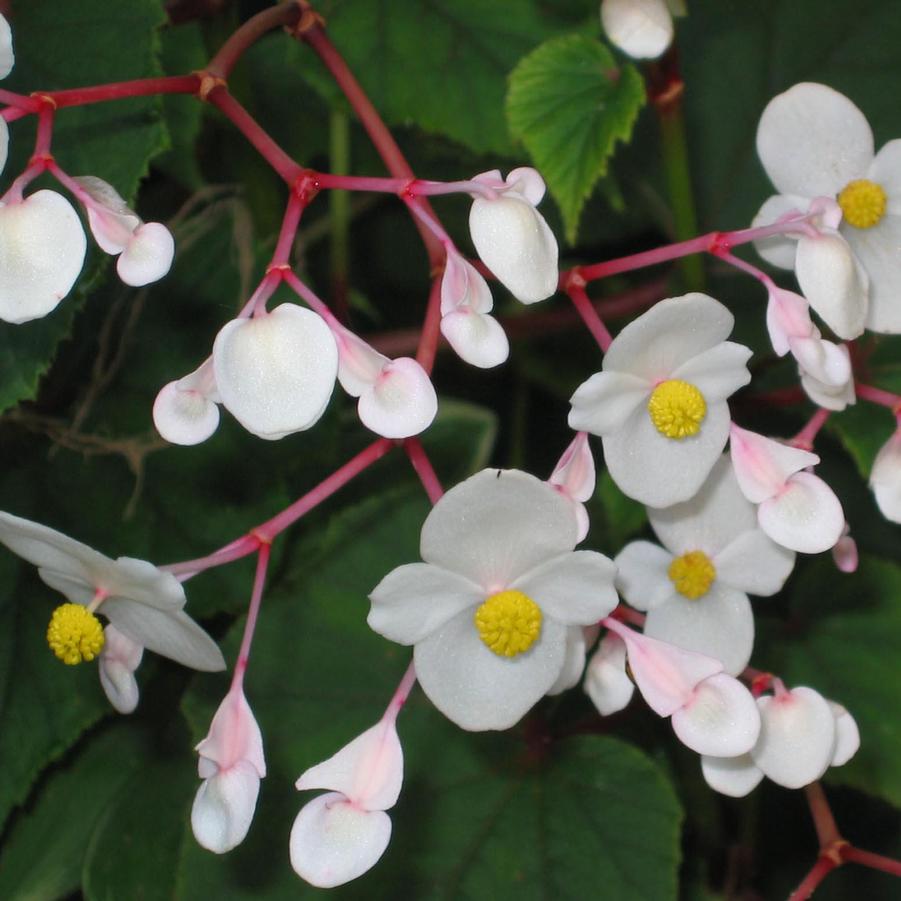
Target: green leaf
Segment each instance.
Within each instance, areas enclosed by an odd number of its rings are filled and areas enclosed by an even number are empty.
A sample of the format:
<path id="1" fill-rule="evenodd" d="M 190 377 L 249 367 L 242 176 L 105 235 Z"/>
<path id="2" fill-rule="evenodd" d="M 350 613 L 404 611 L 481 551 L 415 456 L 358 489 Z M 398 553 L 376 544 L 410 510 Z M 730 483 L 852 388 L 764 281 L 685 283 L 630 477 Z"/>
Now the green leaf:
<path id="1" fill-rule="evenodd" d="M 592 524 L 599 524 L 606 538 L 605 546 L 614 553 L 647 525 L 647 514 L 645 506 L 625 495 L 615 483 L 606 469 L 600 475 L 594 497 L 589 502 L 589 511 Z"/>
<path id="2" fill-rule="evenodd" d="M 845 766 L 828 770 L 828 780 L 848 784 L 901 806 L 901 772 L 896 761 L 901 734 L 901 713 L 897 701 L 897 687 L 901 682 L 901 662 L 897 637 L 901 632 L 901 566 L 864 557 L 855 575 L 837 575 L 832 561 L 820 559 L 803 565 L 789 583 L 790 607 L 781 626 L 760 618 L 763 634 L 758 644 L 766 666 L 783 678 L 788 686 L 807 685 L 848 708 L 858 723 L 862 745 L 856 756 Z"/>
<path id="3" fill-rule="evenodd" d="M 25 93 L 161 75 L 157 59 L 156 29 L 166 18 L 158 0 L 134 0 L 125 4 L 110 4 L 103 0 L 44 0 L 18 4 L 13 21 L 16 62 L 12 75 L 3 86 Z M 96 175 L 110 182 L 128 200 L 135 196 L 140 179 L 146 174 L 149 160 L 166 146 L 167 135 L 160 117 L 160 98 L 147 97 L 64 109 L 57 114 L 52 149 L 62 167 L 72 175 Z M 60 341 L 69 335 L 76 309 L 107 259 L 98 249 L 92 249 L 78 286 L 56 311 L 41 320 L 20 325 L 0 324 L 0 411 L 36 396 L 39 380 L 48 368 Z M 25 165 L 33 145 L 34 124 L 31 116 L 11 126 L 11 157 L 5 171 L 9 178 Z M 52 185 L 45 178 L 39 184 Z"/>
<path id="4" fill-rule="evenodd" d="M 627 141 L 645 98 L 643 81 L 635 67 L 627 63 L 619 65 L 609 50 L 597 40 L 583 35 L 571 35 L 548 40 L 518 63 L 511 75 L 506 107 L 511 132 L 524 143 L 561 209 L 569 243 L 575 242 L 582 207 L 600 178 L 606 174 L 608 162 L 617 140 Z"/>

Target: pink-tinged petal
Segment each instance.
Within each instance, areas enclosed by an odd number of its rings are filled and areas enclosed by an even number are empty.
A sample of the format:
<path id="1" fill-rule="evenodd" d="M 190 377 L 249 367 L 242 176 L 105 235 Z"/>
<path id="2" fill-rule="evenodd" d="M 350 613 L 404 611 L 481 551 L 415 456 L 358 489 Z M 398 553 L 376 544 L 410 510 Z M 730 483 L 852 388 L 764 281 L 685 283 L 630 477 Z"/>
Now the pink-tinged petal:
<path id="1" fill-rule="evenodd" d="M 298 875 L 313 886 L 329 888 L 344 884 L 360 876 L 374 866 L 386 849 L 391 835 L 391 819 L 383 811 L 368 811 L 357 808 L 340 793 L 328 793 L 312 800 L 303 807 L 295 820 L 290 834 L 289 845 L 291 865 Z"/>
<path id="2" fill-rule="evenodd" d="M 624 494 L 650 507 L 664 508 L 687 500 L 698 492 L 724 449 L 729 432 L 730 415 L 727 402 L 722 401 L 709 404 L 706 415 L 698 434 L 678 440 L 671 439 L 658 432 L 645 408 L 637 409 L 618 432 L 603 436 L 602 440 L 607 467 L 613 479 Z"/>
<path id="3" fill-rule="evenodd" d="M 789 338 L 789 348 L 798 362 L 802 372 L 823 385 L 842 390 L 851 382 L 852 372 L 849 355 L 846 345 L 837 345 L 829 341 L 823 340 L 817 335 L 806 338 Z"/>
<path id="4" fill-rule="evenodd" d="M 826 231 L 815 236 L 803 235 L 799 238 L 795 264 L 795 271 L 801 290 L 813 309 L 839 337 L 849 340 L 862 335 L 867 317 L 869 298 L 867 276 L 855 259 L 849 243 L 839 233 Z"/>
<path id="5" fill-rule="evenodd" d="M 492 199 L 478 197 L 474 200 L 469 217 L 470 233 L 478 255 L 491 271 L 518 300 L 527 304 L 545 299 L 556 292 L 558 280 L 558 248 L 556 239 L 541 214 L 526 200 L 515 191 Z"/>
<path id="6" fill-rule="evenodd" d="M 810 200 L 796 195 L 780 195 L 769 196 L 751 222 L 754 228 L 773 224 L 789 215 L 806 213 Z M 794 269 L 797 235 L 788 234 L 774 236 L 754 241 L 754 248 L 763 259 L 775 267 L 789 270 Z"/>
<path id="7" fill-rule="evenodd" d="M 174 258 L 175 248 L 174 238 L 169 230 L 160 223 L 150 222 L 138 226 L 124 250 L 117 260 L 117 271 L 121 280 L 126 284 L 133 287 L 140 287 L 157 281 L 162 278 L 169 272 Z"/>
<path id="8" fill-rule="evenodd" d="M 226 324 L 217 335 L 213 351 L 215 378 L 223 404 L 247 430 L 264 439 L 275 440 L 292 433 L 310 428 L 323 414 L 333 391 L 338 369 L 338 353 L 334 337 L 326 324 L 317 314 L 293 304 L 283 304 L 271 312 L 249 319 L 236 319 Z"/>
<path id="9" fill-rule="evenodd" d="M 836 731 L 835 720 L 827 702 L 818 692 L 806 687 L 799 687 L 778 696 L 766 696 L 756 699 L 761 716 L 761 731 L 758 743 L 750 752 L 754 762 L 769 779 L 784 787 L 794 789 L 800 788 L 820 778 L 831 763 Z"/>
<path id="10" fill-rule="evenodd" d="M 350 742 L 329 759 L 306 770 L 295 783 L 297 790 L 326 789 L 341 792 L 356 806 L 366 810 L 386 810 L 394 806 L 399 796 L 403 778 L 403 753 L 394 722 L 384 719 Z"/>
<path id="11" fill-rule="evenodd" d="M 769 291 L 766 320 L 770 340 L 776 354 L 782 357 L 790 351 L 790 338 L 809 338 L 814 334 L 815 328 L 809 314 L 809 305 L 806 299 L 799 294 L 773 287 Z"/>
<path id="12" fill-rule="evenodd" d="M 414 563 L 400 566 L 386 575 L 369 595 L 372 605 L 367 621 L 372 629 L 390 640 L 406 645 L 412 645 L 429 635 L 463 610 L 476 607 L 486 599 L 485 591 L 479 586 L 460 575 L 427 563 Z"/>
<path id="13" fill-rule="evenodd" d="M 219 407 L 206 395 L 197 389 L 184 387 L 184 378 L 169 383 L 161 389 L 155 400 L 152 411 L 154 424 L 160 436 L 170 443 L 185 446 L 192 446 L 203 442 L 214 434 L 220 421 Z"/>
<path id="14" fill-rule="evenodd" d="M 593 496 L 596 483 L 596 470 L 586 432 L 579 432 L 563 453 L 548 481 L 573 500 L 583 503 L 588 501 Z"/>
<path id="15" fill-rule="evenodd" d="M 757 505 L 780 492 L 791 475 L 819 462 L 819 457 L 812 453 L 789 446 L 732 424 L 730 431 L 730 450 L 732 463 L 740 489 L 747 499 Z"/>
<path id="16" fill-rule="evenodd" d="M 90 229 L 95 240 L 105 253 L 115 255 L 121 253 L 127 246 L 136 228 L 141 224 L 141 220 L 134 211 L 130 209 L 125 201 L 114 187 L 105 181 L 94 176 L 82 176 L 74 179 L 91 199 L 86 205 Z"/>
<path id="17" fill-rule="evenodd" d="M 754 762 L 750 754 L 745 754 L 740 756 L 727 758 L 707 756 L 702 756 L 701 765 L 704 778 L 708 785 L 719 793 L 736 798 L 745 797 L 760 783 L 764 775 Z"/>
<path id="18" fill-rule="evenodd" d="M 866 177 L 880 185 L 884 190 L 887 196 L 887 213 L 896 216 L 901 215 L 901 138 L 886 143 L 876 155 Z"/>
<path id="19" fill-rule="evenodd" d="M 104 645 L 98 660 L 98 671 L 101 685 L 109 701 L 119 713 L 128 714 L 135 710 L 139 699 L 139 689 L 133 673 L 140 664 L 143 654 L 143 647 L 125 636 L 112 625 L 107 625 L 104 630 Z"/>
<path id="20" fill-rule="evenodd" d="M 438 502 L 429 514 L 423 526 L 420 545 L 422 558 L 436 566 L 462 575 L 490 593 L 504 589 L 515 579 L 542 562 L 572 549 L 575 545 L 577 525 L 566 499 L 546 483 L 522 471 L 493 469 L 480 472 L 449 490 Z"/>
<path id="21" fill-rule="evenodd" d="M 844 410 L 848 406 L 856 403 L 853 378 L 849 378 L 847 382 L 839 386 L 829 385 L 809 375 L 803 368 L 799 367 L 800 382 L 803 389 L 810 399 L 817 405 L 826 409 L 836 411 Z"/>
<path id="22" fill-rule="evenodd" d="M 634 375 L 607 371 L 594 374 L 579 387 L 570 399 L 572 407 L 567 421 L 571 428 L 586 431 L 596 435 L 605 435 L 620 429 L 638 409 L 644 409 L 653 386 L 648 382 Z"/>
<path id="23" fill-rule="evenodd" d="M 610 613 L 618 605 L 618 597 L 613 585 L 616 566 L 605 556 L 595 551 L 581 550 L 564 553 L 540 564 L 510 583 L 509 587 L 520 590 L 538 604 L 544 615 L 567 625 L 588 625 L 598 622 Z"/>
<path id="24" fill-rule="evenodd" d="M 832 701 L 827 701 L 834 717 L 836 730 L 835 741 L 830 766 L 841 766 L 848 762 L 856 753 L 860 745 L 860 736 L 856 722 L 849 712 L 843 706 Z"/>
<path id="25" fill-rule="evenodd" d="M 473 620 L 473 611 L 466 610 L 415 646 L 414 657 L 417 675 L 421 686 L 434 705 L 446 716 L 462 728 L 472 731 L 501 730 L 511 727 L 543 696 L 555 685 L 565 662 L 567 627 L 550 617 L 543 617 L 539 637 L 528 650 L 510 658 L 497 655 L 482 642 Z"/>
<path id="26" fill-rule="evenodd" d="M 799 472 L 790 478 L 779 494 L 763 502 L 758 509 L 758 519 L 761 529 L 771 538 L 784 547 L 803 553 L 819 553 L 830 549 L 839 540 L 845 520 L 844 512 L 839 501 L 829 486 L 818 477 L 807 472 Z"/>
<path id="27" fill-rule="evenodd" d="M 621 50 L 633 58 L 648 59 L 659 57 L 672 42 L 674 30 L 671 14 L 664 0 L 602 0 L 600 12 L 602 25 L 609 40 Z"/>
<path id="28" fill-rule="evenodd" d="M 726 340 L 733 328 L 734 318 L 725 306 L 709 296 L 697 292 L 663 300 L 624 327 L 615 338 L 604 357 L 603 367 L 605 371 L 632 374 L 652 384 L 670 378 L 673 371 L 688 360 Z"/>
<path id="29" fill-rule="evenodd" d="M 869 307 L 865 326 L 875 332 L 896 334 L 901 332 L 901 305 L 896 301 L 901 293 L 901 264 L 899 260 L 899 248 L 901 244 L 901 214 L 889 213 L 876 225 L 869 229 L 859 230 L 843 224 L 842 233 L 851 246 L 856 257 L 869 279 Z"/>
<path id="30" fill-rule="evenodd" d="M 724 454 L 719 457 L 699 491 L 690 499 L 663 509 L 648 509 L 648 517 L 651 525 L 663 545 L 674 555 L 681 555 L 699 549 L 712 558 L 736 538 L 746 531 L 757 527 L 756 510 L 741 492 L 728 457 Z"/>
<path id="31" fill-rule="evenodd" d="M 436 392 L 426 372 L 416 360 L 406 357 L 386 362 L 372 385 L 359 396 L 358 414 L 363 425 L 382 437 L 394 439 L 408 438 L 421 433 L 430 426 L 437 412 L 438 404 Z"/>
<path id="32" fill-rule="evenodd" d="M 553 696 L 559 694 L 575 686 L 579 681 L 585 668 L 586 648 L 585 628 L 578 626 L 572 626 L 567 629 L 566 636 L 566 644 L 564 664 L 558 677 L 546 694 Z"/>
<path id="33" fill-rule="evenodd" d="M 79 218 L 72 206 L 61 194 L 48 190 L 40 190 L 21 202 L 0 206 L 0 319 L 16 324 L 43 317 L 52 311 L 69 292 L 81 272 L 86 250 L 86 238 Z"/>
<path id="34" fill-rule="evenodd" d="M 492 316 L 465 310 L 445 314 L 440 321 L 440 331 L 452 348 L 463 361 L 479 368 L 492 368 L 505 362 L 509 355 L 509 342 L 502 326 Z"/>
<path id="35" fill-rule="evenodd" d="M 753 697 L 746 687 L 736 679 L 726 674 L 717 674 L 700 683 L 684 706 L 673 714 L 671 722 L 675 733 L 682 743 L 700 754 L 722 757 L 737 757 L 750 751 L 757 741 L 761 726 L 760 716 Z"/>
<path id="36" fill-rule="evenodd" d="M 241 688 L 232 688 L 220 704 L 213 718 L 208 735 L 195 747 L 199 755 L 217 764 L 220 770 L 228 770 L 243 760 L 252 765 L 260 778 L 265 777 L 266 770 L 260 730 Z"/>
<path id="37" fill-rule="evenodd" d="M 4 16 L 0 15 L 0 79 L 7 77 L 13 68 L 14 62 L 14 55 L 11 29 L 7 20 Z"/>
<path id="38" fill-rule="evenodd" d="M 880 449 L 875 458 L 870 475 L 870 486 L 874 493 L 877 504 L 883 515 L 890 521 L 901 523 L 901 430 L 896 430 L 889 439 Z"/>
<path id="39" fill-rule="evenodd" d="M 707 403 L 724 400 L 740 388 L 750 382 L 751 377 L 746 365 L 753 353 L 748 347 L 732 342 L 724 342 L 699 354 L 677 367 L 672 373 L 672 378 L 689 382 L 701 391 Z"/>
<path id="40" fill-rule="evenodd" d="M 675 587 L 667 574 L 674 556 L 656 545 L 646 541 L 635 541 L 625 546 L 615 558 L 616 574 L 615 584 L 622 597 L 635 609 L 645 611 L 663 604 L 670 600 L 675 594 Z"/>
<path id="41" fill-rule="evenodd" d="M 777 544 L 756 527 L 756 516 L 755 527 L 741 534 L 718 553 L 713 560 L 716 571 L 717 582 L 754 595 L 771 596 L 781 589 L 794 568 L 795 553 Z"/>
<path id="42" fill-rule="evenodd" d="M 537 206 L 545 196 L 546 188 L 544 180 L 537 170 L 531 167 L 519 167 L 510 171 L 505 180 L 506 185 L 513 191 L 523 196 L 525 200 L 533 206 Z"/>
<path id="43" fill-rule="evenodd" d="M 587 667 L 584 688 L 601 715 L 606 716 L 620 711 L 628 705 L 634 692 L 634 685 L 626 673 L 626 646 L 622 639 L 612 632 L 605 635 Z"/>
<path id="44" fill-rule="evenodd" d="M 684 650 L 665 642 L 623 628 L 617 632 L 626 644 L 629 664 L 636 684 L 647 704 L 660 716 L 670 716 L 688 701 L 698 683 L 711 676 L 723 671 L 723 664 L 719 661 L 701 654 Z"/>
<path id="45" fill-rule="evenodd" d="M 805 197 L 834 196 L 851 180 L 863 177 L 872 162 L 874 149 L 872 132 L 863 114 L 847 97 L 822 84 L 800 83 L 772 99 L 763 112 L 757 131 L 757 151 L 764 168 L 777 190 L 783 194 L 797 194 Z"/>
<path id="46" fill-rule="evenodd" d="M 441 308 L 442 317 L 454 312 L 465 310 L 482 314 L 489 313 L 493 307 L 493 299 L 488 284 L 475 267 L 454 250 L 448 250 L 447 258 L 441 284 Z"/>
<path id="47" fill-rule="evenodd" d="M 240 761 L 229 769 L 220 771 L 204 780 L 198 789 L 192 808 L 191 817 L 192 830 L 196 840 L 204 848 L 218 854 L 225 853 L 240 844 L 247 835 L 254 813 L 259 791 L 260 777 L 255 767 L 246 761 Z"/>
<path id="48" fill-rule="evenodd" d="M 374 384 L 389 358 L 378 352 L 366 342 L 336 322 L 329 322 L 329 326 L 332 330 L 338 350 L 338 379 L 343 389 L 352 397 L 359 397 Z"/>
<path id="49" fill-rule="evenodd" d="M 839 571 L 846 573 L 852 573 L 857 570 L 859 562 L 859 556 L 856 542 L 849 533 L 849 528 L 846 522 L 842 536 L 832 549 L 832 553 L 834 562 Z"/>
<path id="50" fill-rule="evenodd" d="M 666 603 L 649 610 L 644 626 L 644 633 L 649 636 L 720 661 L 726 673 L 736 676 L 744 669 L 750 659 L 754 640 L 754 621 L 751 606 L 746 594 L 724 585 L 717 579 L 705 595 L 692 601 L 675 593 Z"/>

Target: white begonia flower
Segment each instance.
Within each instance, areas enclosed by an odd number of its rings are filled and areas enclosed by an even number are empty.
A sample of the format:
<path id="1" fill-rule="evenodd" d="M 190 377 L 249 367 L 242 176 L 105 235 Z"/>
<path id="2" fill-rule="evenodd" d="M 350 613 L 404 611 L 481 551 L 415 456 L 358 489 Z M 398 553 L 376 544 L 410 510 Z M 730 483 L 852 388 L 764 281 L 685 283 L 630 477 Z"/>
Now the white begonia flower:
<path id="1" fill-rule="evenodd" d="M 12 32 L 9 24 L 6 18 L 0 13 L 0 79 L 6 78 L 10 73 L 14 65 L 15 60 L 12 42 Z"/>
<path id="2" fill-rule="evenodd" d="M 215 643 L 183 610 L 186 601 L 183 586 L 172 574 L 161 570 L 146 561 L 125 557 L 113 560 L 79 542 L 45 526 L 0 511 L 0 541 L 19 556 L 37 566 L 39 576 L 48 586 L 64 595 L 70 603 L 57 607 L 48 630 L 48 642 L 56 655 L 66 663 L 73 664 L 96 658 L 103 646 L 103 631 L 93 611 L 98 609 L 121 634 L 133 642 L 191 668 L 204 671 L 217 671 L 225 668 L 222 655 Z"/>
<path id="3" fill-rule="evenodd" d="M 195 747 L 199 754 L 198 773 L 203 780 L 195 796 L 191 814 L 192 832 L 201 846 L 220 855 L 239 845 L 247 835 L 254 813 L 259 791 L 260 781 L 266 774 L 261 733 L 240 685 L 236 683 L 222 701 L 213 718 L 208 735 Z"/>
<path id="4" fill-rule="evenodd" d="M 901 176 L 901 141 L 890 141 L 875 157 L 872 131 L 863 114 L 848 98 L 823 84 L 799 83 L 771 100 L 764 111 L 757 130 L 757 150 L 763 166 L 780 195 L 769 199 L 755 219 L 755 224 L 769 224 L 791 209 L 806 213 L 813 198 L 835 198 L 843 214 L 839 229 L 868 278 L 870 288 L 865 327 L 878 332 L 901 332 L 901 308 L 896 300 L 901 288 Z M 795 261 L 792 238 L 768 239 L 762 255 L 776 265 L 791 268 Z M 836 257 L 830 267 L 841 269 L 846 280 L 854 278 L 849 268 Z M 817 278 L 817 273 L 811 269 L 810 278 Z"/>
<path id="5" fill-rule="evenodd" d="M 161 437 L 173 444 L 188 446 L 196 445 L 208 439 L 218 428 L 220 417 L 218 406 L 219 397 L 215 382 L 212 359 L 210 356 L 198 369 L 184 377 L 169 383 L 160 390 L 154 402 L 152 413 L 154 424 Z"/>
<path id="6" fill-rule="evenodd" d="M 471 180 L 484 183 L 494 196 L 475 195 L 469 218 L 470 233 L 478 255 L 503 285 L 522 303 L 530 304 L 547 298 L 556 292 L 559 278 L 557 241 L 543 217 L 535 208 L 545 194 L 545 184 L 538 172 L 530 167 L 521 167 L 510 172 L 504 181 L 497 169 L 476 176 Z"/>
<path id="7" fill-rule="evenodd" d="M 752 353 L 748 348 L 725 340 L 733 328 L 734 317 L 723 305 L 706 295 L 695 293 L 664 300 L 626 326 L 612 342 L 604 358 L 603 369 L 580 386 L 571 399 L 570 427 L 601 436 L 607 469 L 623 493 L 651 507 L 666 507 L 691 498 L 699 489 L 726 445 L 730 416 L 726 398 L 751 380 L 746 364 Z"/>
<path id="8" fill-rule="evenodd" d="M 0 205 L 0 319 L 16 324 L 43 317 L 52 311 L 69 292 L 81 271 L 86 251 L 86 240 L 81 223 L 73 207 L 61 194 L 48 190 L 39 190 L 22 201 Z"/>
<path id="9" fill-rule="evenodd" d="M 424 562 L 400 566 L 387 575 L 371 593 L 372 607 L 367 621 L 375 631 L 403 645 L 413 645 L 416 670 L 420 685 L 436 707 L 465 730 L 506 729 L 514 724 L 543 696 L 556 686 L 571 654 L 578 651 L 578 635 L 567 634 L 599 621 L 617 605 L 611 560 L 594 551 L 574 551 L 578 526 L 568 501 L 546 483 L 520 471 L 484 470 L 451 489 L 435 505 L 423 525 L 420 548 Z"/>
<path id="10" fill-rule="evenodd" d="M 831 488 L 819 477 L 803 470 L 820 462 L 817 455 L 740 428 L 733 424 L 731 428 L 730 453 L 738 484 L 747 499 L 758 505 L 757 516 L 760 527 L 772 540 L 784 547 L 804 553 L 818 553 L 832 548 L 840 538 L 846 520 L 841 505 Z"/>
<path id="11" fill-rule="evenodd" d="M 589 520 L 585 504 L 593 495 L 596 483 L 596 471 L 586 432 L 579 432 L 564 452 L 548 480 L 549 484 L 571 502 L 578 526 L 577 543 L 582 541 L 587 535 L 589 527 Z"/>
<path id="12" fill-rule="evenodd" d="M 648 59 L 659 57 L 672 43 L 674 32 L 672 16 L 685 14 L 684 0 L 601 0 L 600 13 L 602 26 L 609 40 L 621 50 L 633 58 Z"/>
<path id="13" fill-rule="evenodd" d="M 74 178 L 88 197 L 85 203 L 90 229 L 100 248 L 109 255 L 118 255 L 117 271 L 122 281 L 129 286 L 138 287 L 157 281 L 168 273 L 174 257 L 174 240 L 169 230 L 160 223 L 144 223 L 129 207 L 113 186 L 94 175 Z"/>
<path id="14" fill-rule="evenodd" d="M 872 467 L 869 481 L 878 506 L 883 515 L 892 522 L 901 523 L 901 428 L 898 428 L 881 448 L 877 454 Z"/>
<path id="15" fill-rule="evenodd" d="M 626 672 L 626 646 L 622 639 L 613 632 L 608 632 L 603 638 L 587 666 L 584 687 L 586 692 L 601 715 L 605 716 L 618 712 L 626 707 L 632 698 L 635 686 Z"/>
<path id="16" fill-rule="evenodd" d="M 301 809 L 292 827 L 289 843 L 291 865 L 299 875 L 314 886 L 327 888 L 343 884 L 363 874 L 375 864 L 387 848 L 391 833 L 391 819 L 385 811 L 394 806 L 400 793 L 403 776 L 403 755 L 393 716 L 387 715 L 383 720 L 356 738 L 329 759 L 305 771 L 296 782 L 297 790 L 330 789 L 329 793 L 316 798 Z"/>
<path id="17" fill-rule="evenodd" d="M 441 284 L 441 313 L 440 330 L 455 352 L 466 362 L 481 368 L 491 368 L 504 362 L 509 354 L 509 342 L 501 325 L 489 314 L 493 307 L 492 295 L 484 278 L 474 267 L 452 248 L 448 248 L 445 268 Z"/>
<path id="18" fill-rule="evenodd" d="M 282 304 L 270 312 L 230 321 L 219 332 L 214 343 L 212 358 L 216 385 L 223 404 L 248 431 L 266 440 L 276 440 L 314 425 L 325 411 L 333 390 L 338 371 L 338 351 L 333 334 L 320 316 L 295 304 Z"/>
<path id="19" fill-rule="evenodd" d="M 408 357 L 392 360 L 377 351 L 360 338 L 336 322 L 330 322 L 330 326 L 338 348 L 338 380 L 349 395 L 359 398 L 357 412 L 362 424 L 382 437 L 394 439 L 408 438 L 419 434 L 431 425 L 437 412 L 437 396 L 428 375 L 417 361 Z"/>
<path id="20" fill-rule="evenodd" d="M 143 647 L 130 639 L 110 624 L 104 628 L 104 643 L 98 659 L 98 669 L 101 685 L 109 701 L 118 712 L 124 714 L 132 713 L 136 709 L 139 698 L 139 689 L 134 674 L 143 657 Z"/>
<path id="21" fill-rule="evenodd" d="M 742 495 L 727 455 L 718 459 L 702 489 L 691 500 L 660 510 L 648 509 L 649 521 L 664 548 L 645 541 L 630 542 L 615 559 L 617 570 L 616 586 L 624 599 L 636 609 L 647 611 L 644 629 L 646 635 L 721 660 L 727 673 L 737 676 L 749 662 L 754 640 L 754 619 L 747 593 L 769 597 L 779 591 L 793 569 L 795 555 L 768 538 L 758 526 L 755 506 Z"/>
<path id="22" fill-rule="evenodd" d="M 847 378 L 836 383 L 819 379 L 799 363 L 799 373 L 801 386 L 811 400 L 820 407 L 834 411 L 843 411 L 847 406 L 856 404 L 856 397 L 849 353 L 846 345 L 835 345 L 830 342 L 823 341 L 823 357 L 826 367 L 840 373 L 843 368 L 847 368 Z"/>
<path id="23" fill-rule="evenodd" d="M 670 717 L 673 730 L 682 743 L 698 753 L 729 757 L 744 754 L 754 746 L 760 732 L 760 717 L 750 692 L 737 680 L 722 672 L 723 666 L 719 660 L 640 634 L 609 618 L 603 622 L 624 641 L 629 664 L 635 683 L 647 704 L 661 717 Z"/>

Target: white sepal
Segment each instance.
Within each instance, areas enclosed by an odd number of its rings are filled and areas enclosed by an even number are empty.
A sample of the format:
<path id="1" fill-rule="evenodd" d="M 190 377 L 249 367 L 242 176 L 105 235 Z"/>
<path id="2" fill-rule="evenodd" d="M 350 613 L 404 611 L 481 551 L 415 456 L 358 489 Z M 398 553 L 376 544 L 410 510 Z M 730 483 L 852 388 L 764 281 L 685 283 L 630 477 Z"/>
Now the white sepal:
<path id="1" fill-rule="evenodd" d="M 104 628 L 104 645 L 98 660 L 98 669 L 100 681 L 105 694 L 112 705 L 119 713 L 128 714 L 135 710 L 139 699 L 139 689 L 134 674 L 142 659 L 143 647 L 130 639 L 110 624 Z"/>
<path id="2" fill-rule="evenodd" d="M 184 446 L 196 445 L 208 439 L 217 429 L 220 417 L 216 400 L 218 396 L 214 376 L 212 358 L 208 358 L 198 369 L 184 377 L 169 383 L 161 389 L 154 403 L 152 413 L 155 426 L 162 438 L 171 443 Z"/>
<path id="3" fill-rule="evenodd" d="M 612 632 L 606 634 L 591 658 L 586 669 L 584 688 L 601 715 L 606 716 L 617 712 L 625 708 L 631 700 L 635 686 L 625 671 L 626 657 L 626 648 L 623 640 Z"/>
<path id="4" fill-rule="evenodd" d="M 870 477 L 870 486 L 874 493 L 877 504 L 883 515 L 892 522 L 901 523 L 901 429 L 894 432 L 890 438 L 879 450 L 873 464 Z"/>

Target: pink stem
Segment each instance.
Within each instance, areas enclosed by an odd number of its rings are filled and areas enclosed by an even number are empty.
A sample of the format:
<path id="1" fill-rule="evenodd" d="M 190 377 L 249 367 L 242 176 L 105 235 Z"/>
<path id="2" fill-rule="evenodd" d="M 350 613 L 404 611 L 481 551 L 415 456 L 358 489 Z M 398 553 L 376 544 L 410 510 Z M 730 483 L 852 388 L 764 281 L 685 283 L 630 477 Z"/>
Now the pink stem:
<path id="1" fill-rule="evenodd" d="M 813 893 L 828 873 L 837 867 L 838 863 L 829 857 L 821 856 L 798 886 L 789 897 L 789 901 L 806 901 Z"/>
<path id="2" fill-rule="evenodd" d="M 350 481 L 357 475 L 389 452 L 394 443 L 387 439 L 381 438 L 373 443 L 342 466 L 317 486 L 274 517 L 252 531 L 263 542 L 271 541 L 279 534 Z"/>
<path id="3" fill-rule="evenodd" d="M 392 722 L 396 721 L 398 715 L 405 703 L 417 679 L 414 663 L 411 661 L 391 699 L 386 709 L 383 719 Z"/>
<path id="4" fill-rule="evenodd" d="M 805 794 L 817 834 L 818 839 L 821 850 L 826 850 L 834 844 L 843 840 L 836 823 L 829 804 L 821 785 L 818 781 L 805 786 Z"/>
<path id="5" fill-rule="evenodd" d="M 4 103 L 21 110 L 24 114 L 35 113 L 40 109 L 40 103 L 33 97 L 19 94 L 6 90 L 0 89 L 0 103 Z"/>
<path id="6" fill-rule="evenodd" d="M 434 365 L 440 335 L 441 305 L 441 275 L 436 275 L 433 279 L 428 300 L 425 317 L 416 353 L 416 360 L 430 376 Z"/>
<path id="7" fill-rule="evenodd" d="M 69 107 L 132 97 L 171 93 L 196 94 L 199 88 L 200 80 L 199 75 L 191 75 L 141 79 L 66 90 L 43 92 L 36 92 L 35 96 L 49 98 L 56 108 Z"/>
<path id="8" fill-rule="evenodd" d="M 764 271 L 757 267 L 726 251 L 715 251 L 714 255 L 736 268 L 750 275 L 762 283 L 770 290 L 774 289 L 775 285 L 773 281 Z"/>
<path id="9" fill-rule="evenodd" d="M 296 2 L 287 2 L 266 9 L 247 20 L 230 36 L 210 61 L 205 70 L 207 74 L 216 78 L 226 79 L 239 59 L 252 45 L 264 35 L 275 28 L 295 25 L 302 13 L 301 7 Z"/>
<path id="10" fill-rule="evenodd" d="M 337 320 L 323 301 L 291 270 L 284 270 L 282 273 L 282 278 L 288 286 L 331 326 L 337 322 Z"/>
<path id="11" fill-rule="evenodd" d="M 404 440 L 403 447 L 427 494 L 433 506 L 443 496 L 444 490 L 425 451 L 417 437 Z"/>
<path id="12" fill-rule="evenodd" d="M 161 566 L 160 569 L 170 572 L 184 581 L 205 570 L 239 559 L 257 551 L 260 546 L 260 540 L 253 533 L 249 533 L 207 556 L 179 563 Z"/>
<path id="13" fill-rule="evenodd" d="M 629 623 L 640 627 L 644 625 L 646 619 L 646 615 L 622 603 L 621 602 L 611 614 L 611 616 L 625 623 Z"/>
<path id="14" fill-rule="evenodd" d="M 901 861 L 850 846 L 845 846 L 840 853 L 845 861 L 853 862 L 897 876 L 901 877 Z"/>
<path id="15" fill-rule="evenodd" d="M 236 663 L 231 686 L 232 690 L 243 685 L 244 674 L 247 668 L 253 638 L 261 604 L 266 575 L 271 549 L 270 544 L 264 542 L 260 544 L 258 552 L 257 563 L 252 592 L 246 623 Z"/>
<path id="16" fill-rule="evenodd" d="M 306 204 L 302 196 L 293 190 L 289 197 L 275 249 L 269 267 L 285 266 L 289 265 L 291 249 L 296 236 L 302 214 Z"/>
<path id="17" fill-rule="evenodd" d="M 571 280 L 565 289 L 579 315 L 599 346 L 602 352 L 606 352 L 613 340 L 611 334 L 604 324 L 587 294 L 583 286 Z"/>
<path id="18" fill-rule="evenodd" d="M 901 412 L 901 396 L 875 387 L 858 383 L 854 386 L 857 397 L 888 408 L 897 415 Z"/>
<path id="19" fill-rule="evenodd" d="M 815 440 L 818 434 L 829 418 L 832 411 L 824 408 L 818 408 L 804 427 L 788 442 L 793 446 L 804 450 L 811 451 Z"/>

